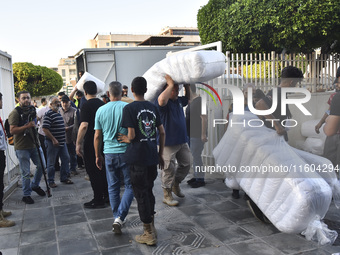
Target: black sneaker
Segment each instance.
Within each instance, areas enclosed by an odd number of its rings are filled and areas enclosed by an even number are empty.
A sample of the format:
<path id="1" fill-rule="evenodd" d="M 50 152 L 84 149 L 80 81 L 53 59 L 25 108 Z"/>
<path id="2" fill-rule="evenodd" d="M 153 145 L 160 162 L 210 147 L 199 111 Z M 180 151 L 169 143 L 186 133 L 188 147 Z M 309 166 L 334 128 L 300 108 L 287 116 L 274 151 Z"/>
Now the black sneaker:
<path id="1" fill-rule="evenodd" d="M 190 184 L 196 182 L 196 178 L 192 178 L 186 182 L 188 183 L 186 184 Z"/>
<path id="2" fill-rule="evenodd" d="M 193 183 L 189 184 L 191 187 L 192 188 L 198 188 L 204 186 L 205 186 L 205 182 L 203 181 L 194 181 L 196 182 L 191 182 Z"/>
<path id="3" fill-rule="evenodd" d="M 234 199 L 239 199 L 240 198 L 239 191 L 240 190 L 237 190 L 233 189 L 232 196 Z"/>
<path id="4" fill-rule="evenodd" d="M 32 188 L 32 190 L 38 194 L 40 196 L 45 196 L 46 195 L 45 191 L 40 188 L 42 187 L 35 187 L 37 188 Z"/>
<path id="5" fill-rule="evenodd" d="M 22 199 L 22 201 L 26 203 L 27 204 L 34 204 L 34 200 L 29 196 L 24 196 Z"/>
<path id="6" fill-rule="evenodd" d="M 93 209 L 101 208 L 105 208 L 105 203 L 103 202 L 96 202 L 93 200 L 89 201 L 91 202 L 84 203 L 84 207 L 86 208 Z"/>

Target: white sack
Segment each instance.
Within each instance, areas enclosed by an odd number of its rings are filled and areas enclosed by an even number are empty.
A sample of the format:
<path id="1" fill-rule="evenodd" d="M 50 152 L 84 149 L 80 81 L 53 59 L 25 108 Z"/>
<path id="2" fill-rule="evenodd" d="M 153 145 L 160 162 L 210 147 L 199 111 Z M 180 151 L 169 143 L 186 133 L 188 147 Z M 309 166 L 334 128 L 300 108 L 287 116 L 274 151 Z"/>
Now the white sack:
<path id="1" fill-rule="evenodd" d="M 287 144 L 281 136 L 277 135 L 275 130 L 272 130 L 265 127 L 243 127 L 240 125 L 231 126 L 230 123 L 227 131 L 213 152 L 215 163 L 221 166 L 235 166 L 239 170 L 243 167 L 256 167 L 262 171 L 227 173 L 226 184 L 232 184 L 235 188 L 235 181 L 244 190 L 273 224 L 281 231 L 287 233 L 300 233 L 308 228 L 317 224 L 312 223 L 317 219 L 322 219 L 328 210 L 332 197 L 332 190 L 330 184 L 336 187 L 336 176 L 334 172 L 329 172 L 323 175 L 324 179 L 316 172 L 311 170 L 310 162 L 319 163 L 330 163 L 319 156 L 314 162 L 312 159 L 313 155 L 309 155 L 303 152 L 299 153 Z M 237 115 L 231 115 L 230 117 L 234 123 L 256 119 L 257 116 L 249 112 L 245 112 L 243 116 Z M 277 172 L 264 172 L 263 169 L 269 169 L 275 167 L 280 170 Z"/>
<path id="2" fill-rule="evenodd" d="M 327 136 L 325 134 L 323 130 L 323 127 L 320 128 L 320 132 L 318 135 L 315 131 L 315 126 L 318 124 L 319 120 L 310 120 L 302 123 L 301 128 L 301 132 L 302 136 L 307 137 L 319 138 L 320 139 L 324 142 Z"/>
<path id="3" fill-rule="evenodd" d="M 302 147 L 303 150 L 309 152 L 313 154 L 319 155 L 323 155 L 324 145 L 324 141 L 318 138 L 308 137 L 303 144 Z"/>
<path id="4" fill-rule="evenodd" d="M 143 76 L 147 81 L 147 85 L 148 89 L 145 95 L 145 99 L 153 102 L 158 97 L 166 83 L 165 74 L 170 75 L 175 82 L 179 84 L 184 83 L 189 83 L 204 82 L 215 78 L 222 75 L 225 71 L 226 65 L 225 60 L 225 56 L 223 53 L 215 51 L 196 51 L 192 52 L 185 52 L 172 55 L 154 64 Z"/>
<path id="5" fill-rule="evenodd" d="M 97 94 L 98 94 L 104 91 L 105 83 L 100 80 L 94 76 L 87 72 L 85 72 L 81 78 L 77 83 L 76 85 L 77 89 L 83 92 L 84 92 L 83 86 L 86 81 L 94 81 L 96 83 L 97 87 Z"/>

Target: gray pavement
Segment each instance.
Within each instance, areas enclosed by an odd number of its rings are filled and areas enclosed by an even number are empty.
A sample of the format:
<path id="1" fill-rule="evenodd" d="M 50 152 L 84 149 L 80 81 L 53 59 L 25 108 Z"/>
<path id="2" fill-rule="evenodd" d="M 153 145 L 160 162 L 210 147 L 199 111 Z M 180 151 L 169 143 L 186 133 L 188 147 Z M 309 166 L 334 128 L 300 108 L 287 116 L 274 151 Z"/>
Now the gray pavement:
<path id="1" fill-rule="evenodd" d="M 155 224 L 158 231 L 158 245 L 152 247 L 136 243 L 133 236 L 142 232 L 142 224 L 139 219 L 135 199 L 133 202 L 122 235 L 115 235 L 112 231 L 112 213 L 110 207 L 102 209 L 84 209 L 83 203 L 92 199 L 92 192 L 89 181 L 84 180 L 84 170 L 78 175 L 72 178 L 75 184 L 67 185 L 57 182 L 58 187 L 52 190 L 53 194 L 52 198 L 40 197 L 36 194 L 31 194 L 36 203 L 28 206 L 21 202 L 22 192 L 19 186 L 6 200 L 4 209 L 13 211 L 13 215 L 8 218 L 16 222 L 16 226 L 9 228 L 0 228 L 0 251 L 5 255 L 18 254 L 29 255 L 38 254 L 59 255 L 86 254 L 90 255 L 105 254 L 248 254 L 254 255 L 259 254 L 302 254 L 306 255 L 319 254 L 323 255 L 340 252 L 340 238 L 331 246 L 319 246 L 299 235 L 292 235 L 281 233 L 271 224 L 264 224 L 255 219 L 248 208 L 244 199 L 236 199 L 231 198 L 231 190 L 224 185 L 221 179 L 207 179 L 207 186 L 195 189 L 191 189 L 184 181 L 181 187 L 186 196 L 184 199 L 179 199 L 180 203 L 179 207 L 169 207 L 162 203 L 162 191 L 159 177 L 156 181 L 154 191 L 156 198 L 156 209 Z M 331 229 L 336 230 L 340 233 L 340 211 L 332 205 L 324 221 Z M 44 182 L 40 186 L 45 187 Z"/>

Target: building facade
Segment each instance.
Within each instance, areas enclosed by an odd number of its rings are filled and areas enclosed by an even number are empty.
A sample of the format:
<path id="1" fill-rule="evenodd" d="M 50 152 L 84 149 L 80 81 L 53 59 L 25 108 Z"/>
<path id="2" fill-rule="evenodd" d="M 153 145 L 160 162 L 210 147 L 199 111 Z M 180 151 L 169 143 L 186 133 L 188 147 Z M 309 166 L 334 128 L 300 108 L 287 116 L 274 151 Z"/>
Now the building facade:
<path id="1" fill-rule="evenodd" d="M 62 76 L 63 82 L 63 86 L 61 90 L 61 91 L 65 91 L 68 95 L 71 90 L 72 90 L 76 83 L 77 77 L 76 65 L 76 61 L 74 57 L 72 56 L 67 57 L 69 58 L 62 58 L 60 59 L 57 72 Z"/>
<path id="2" fill-rule="evenodd" d="M 161 45 L 174 46 L 197 46 L 201 45 L 200 41 L 199 32 L 197 28 L 189 27 L 167 27 L 162 29 L 158 35 L 146 35 L 124 34 L 111 34 L 107 35 L 97 34 L 95 36 L 92 40 L 88 40 L 87 44 L 87 48 L 105 48 L 126 47 L 149 46 L 157 46 Z M 164 40 L 166 37 L 168 40 Z"/>

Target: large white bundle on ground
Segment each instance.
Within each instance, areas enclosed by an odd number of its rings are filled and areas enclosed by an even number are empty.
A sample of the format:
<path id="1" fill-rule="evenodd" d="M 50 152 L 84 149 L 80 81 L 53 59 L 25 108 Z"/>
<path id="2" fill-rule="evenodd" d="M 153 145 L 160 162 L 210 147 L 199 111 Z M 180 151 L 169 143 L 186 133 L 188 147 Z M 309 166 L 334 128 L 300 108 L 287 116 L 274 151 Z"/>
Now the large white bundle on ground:
<path id="1" fill-rule="evenodd" d="M 323 155 L 324 144 L 327 137 L 323 131 L 323 127 L 320 128 L 320 132 L 318 135 L 315 131 L 315 126 L 318 124 L 319 120 L 310 120 L 302 123 L 301 128 L 301 132 L 302 136 L 306 137 L 306 139 L 301 146 L 301 148 L 305 151 L 318 155 Z"/>
<path id="2" fill-rule="evenodd" d="M 94 76 L 87 72 L 85 72 L 81 78 L 77 83 L 76 85 L 77 89 L 83 92 L 84 92 L 83 86 L 86 81 L 94 81 L 96 83 L 97 87 L 97 94 L 98 94 L 104 91 L 105 83 Z"/>
<path id="3" fill-rule="evenodd" d="M 166 83 L 165 74 L 170 75 L 175 82 L 179 84 L 189 83 L 204 82 L 215 78 L 222 75 L 225 71 L 226 65 L 225 60 L 225 56 L 223 53 L 215 51 L 196 51 L 192 52 L 185 52 L 172 55 L 154 64 L 143 76 L 147 81 L 148 90 L 145 96 L 145 100 L 153 101 L 158 97 Z"/>
<path id="4" fill-rule="evenodd" d="M 248 121 L 258 117 L 253 114 L 245 111 L 245 115 L 231 115 L 232 122 L 237 123 L 246 122 L 245 128 L 239 125 L 232 126 L 230 121 L 227 131 L 213 152 L 216 166 L 235 166 L 237 170 L 244 171 L 226 172 L 226 184 L 231 188 L 236 188 L 238 184 L 250 197 L 273 224 L 281 231 L 287 233 L 299 233 L 304 232 L 307 238 L 315 238 L 322 244 L 334 242 L 336 233 L 331 231 L 320 221 L 325 215 L 328 210 L 332 197 L 332 190 L 334 198 L 339 199 L 339 185 L 334 171 L 329 170 L 330 162 L 326 159 L 304 152 L 300 152 L 289 146 L 287 142 L 274 131 L 265 127 L 251 127 L 247 125 Z M 321 165 L 326 172 L 320 175 L 312 164 Z M 317 230 L 315 225 L 323 227 Z M 309 233 L 316 233 L 317 237 L 313 236 Z"/>

